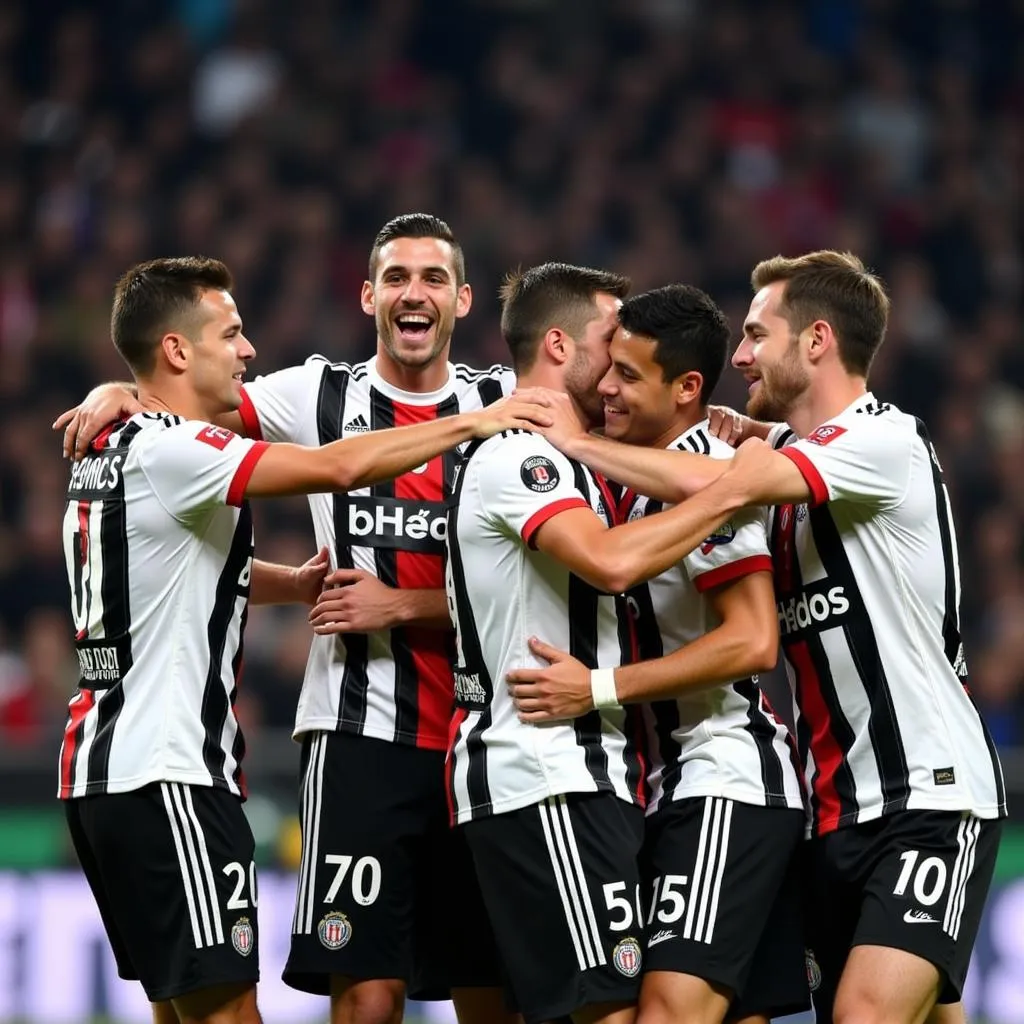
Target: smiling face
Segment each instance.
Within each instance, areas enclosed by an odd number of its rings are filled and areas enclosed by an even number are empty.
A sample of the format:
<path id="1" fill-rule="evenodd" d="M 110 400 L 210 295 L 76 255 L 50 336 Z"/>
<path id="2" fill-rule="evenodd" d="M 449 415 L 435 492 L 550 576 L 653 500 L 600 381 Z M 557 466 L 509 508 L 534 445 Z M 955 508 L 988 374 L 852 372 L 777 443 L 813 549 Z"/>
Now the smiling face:
<path id="1" fill-rule="evenodd" d="M 242 398 L 241 390 L 247 362 L 255 356 L 254 348 L 242 332 L 242 322 L 233 298 L 228 291 L 206 290 L 197 306 L 197 327 L 190 332 L 190 345 L 193 355 L 191 370 L 192 384 L 197 395 L 210 417 L 239 408 Z"/>
<path id="2" fill-rule="evenodd" d="M 622 300 L 608 293 L 598 292 L 593 301 L 598 314 L 588 321 L 579 337 L 573 339 L 573 352 L 565 368 L 563 381 L 565 390 L 574 400 L 591 427 L 600 426 L 604 419 L 603 400 L 598 390 L 599 385 L 610 365 L 609 347 L 617 326 L 617 314 Z"/>
<path id="3" fill-rule="evenodd" d="M 674 428 L 679 408 L 676 397 L 681 381 L 665 380 L 662 368 L 655 360 L 657 341 L 632 333 L 619 326 L 616 330 L 610 347 L 611 366 L 598 387 L 603 399 L 605 435 L 630 444 L 653 445 L 670 434 L 674 437 L 679 432 Z M 687 374 L 696 379 L 696 393 L 700 393 L 700 377 L 696 374 Z"/>
<path id="4" fill-rule="evenodd" d="M 756 419 L 770 421 L 783 421 L 810 385 L 810 374 L 804 364 L 799 336 L 794 334 L 789 322 L 780 310 L 786 282 L 778 281 L 763 288 L 754 296 L 743 327 L 744 335 L 732 359 L 732 365 L 743 372 L 748 384 L 747 414 Z"/>
<path id="5" fill-rule="evenodd" d="M 458 285 L 453 251 L 449 243 L 437 238 L 403 238 L 394 239 L 381 247 L 377 261 L 375 281 L 364 281 L 362 292 L 362 309 L 369 315 L 374 316 L 379 344 L 394 363 L 407 368 L 423 368 L 447 356 L 455 321 L 469 312 L 472 292 L 467 284 Z"/>

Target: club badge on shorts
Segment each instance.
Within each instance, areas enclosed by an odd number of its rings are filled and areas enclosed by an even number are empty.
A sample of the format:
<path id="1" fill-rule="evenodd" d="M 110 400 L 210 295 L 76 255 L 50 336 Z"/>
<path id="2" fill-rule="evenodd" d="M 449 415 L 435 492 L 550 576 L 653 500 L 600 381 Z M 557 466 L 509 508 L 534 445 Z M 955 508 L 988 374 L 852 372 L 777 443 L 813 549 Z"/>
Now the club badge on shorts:
<path id="1" fill-rule="evenodd" d="M 620 940 L 612 950 L 612 961 L 617 970 L 626 977 L 635 977 L 639 974 L 642 964 L 642 954 L 640 944 L 637 939 L 629 936 Z"/>
<path id="2" fill-rule="evenodd" d="M 233 925 L 230 934 L 232 945 L 236 952 L 245 957 L 250 956 L 255 944 L 255 934 L 248 917 L 241 917 Z"/>
<path id="3" fill-rule="evenodd" d="M 327 914 L 319 922 L 317 930 L 320 941 L 326 948 L 331 950 L 343 948 L 350 941 L 352 934 L 352 927 L 347 917 L 344 913 L 334 911 Z"/>

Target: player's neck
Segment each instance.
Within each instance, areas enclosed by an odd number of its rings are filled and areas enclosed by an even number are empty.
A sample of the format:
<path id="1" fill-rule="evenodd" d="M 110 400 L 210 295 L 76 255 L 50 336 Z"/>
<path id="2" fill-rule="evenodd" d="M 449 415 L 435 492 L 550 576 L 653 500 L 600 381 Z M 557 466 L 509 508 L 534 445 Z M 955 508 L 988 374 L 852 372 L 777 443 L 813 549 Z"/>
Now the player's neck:
<path id="1" fill-rule="evenodd" d="M 865 378 L 843 373 L 817 387 L 811 386 L 787 413 L 786 420 L 798 437 L 805 437 L 818 427 L 836 417 L 866 393 L 867 387 Z"/>
<path id="2" fill-rule="evenodd" d="M 425 394 L 441 390 L 448 382 L 448 346 L 433 361 L 426 365 L 409 367 L 395 361 L 382 344 L 378 344 L 376 358 L 376 370 L 381 379 L 393 387 L 414 394 Z"/>
<path id="3" fill-rule="evenodd" d="M 675 440 L 705 419 L 707 415 L 706 407 L 700 407 L 691 412 L 678 414 L 671 420 L 659 436 L 646 446 L 657 449 L 663 449 L 672 444 Z"/>
<path id="4" fill-rule="evenodd" d="M 147 411 L 172 414 L 186 419 L 212 422 L 217 414 L 208 409 L 196 394 L 178 388 L 166 381 L 138 381 L 138 400 Z"/>

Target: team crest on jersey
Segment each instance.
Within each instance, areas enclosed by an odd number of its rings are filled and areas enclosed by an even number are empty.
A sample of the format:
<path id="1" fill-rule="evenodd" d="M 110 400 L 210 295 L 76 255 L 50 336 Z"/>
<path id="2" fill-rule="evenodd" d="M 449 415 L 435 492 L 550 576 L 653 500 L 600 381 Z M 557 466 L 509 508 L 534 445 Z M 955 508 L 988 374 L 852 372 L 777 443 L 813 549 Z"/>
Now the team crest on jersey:
<path id="1" fill-rule="evenodd" d="M 822 974 L 821 969 L 816 960 L 813 950 L 809 949 L 805 949 L 805 961 L 808 985 L 810 990 L 815 991 L 820 987 L 822 980 Z"/>
<path id="2" fill-rule="evenodd" d="M 731 523 L 727 522 L 706 538 L 702 544 L 700 549 L 702 554 L 707 555 L 716 547 L 730 543 L 735 537 L 735 530 Z"/>
<path id="3" fill-rule="evenodd" d="M 196 439 L 213 447 L 222 452 L 230 442 L 236 435 L 230 429 L 210 425 L 204 428 L 196 435 Z"/>
<path id="4" fill-rule="evenodd" d="M 559 474 L 553 462 L 545 456 L 532 456 L 523 462 L 521 469 L 521 479 L 528 488 L 536 492 L 543 493 L 549 492 L 556 487 L 559 481 Z"/>
<path id="5" fill-rule="evenodd" d="M 626 977 L 635 977 L 639 974 L 642 964 L 642 952 L 638 940 L 632 937 L 626 937 L 619 941 L 612 950 L 612 961 L 617 970 Z"/>
<path id="6" fill-rule="evenodd" d="M 346 915 L 340 912 L 334 911 L 325 915 L 318 924 L 318 935 L 321 942 L 326 948 L 333 950 L 342 948 L 350 941 L 352 934 L 352 927 Z"/>
<path id="7" fill-rule="evenodd" d="M 847 432 L 845 428 L 837 425 L 827 424 L 818 427 L 807 436 L 806 440 L 811 443 L 821 446 L 827 445 L 842 435 Z"/>
<path id="8" fill-rule="evenodd" d="M 245 958 L 251 954 L 255 944 L 255 934 L 248 917 L 240 917 L 232 927 L 230 937 L 235 951 Z"/>

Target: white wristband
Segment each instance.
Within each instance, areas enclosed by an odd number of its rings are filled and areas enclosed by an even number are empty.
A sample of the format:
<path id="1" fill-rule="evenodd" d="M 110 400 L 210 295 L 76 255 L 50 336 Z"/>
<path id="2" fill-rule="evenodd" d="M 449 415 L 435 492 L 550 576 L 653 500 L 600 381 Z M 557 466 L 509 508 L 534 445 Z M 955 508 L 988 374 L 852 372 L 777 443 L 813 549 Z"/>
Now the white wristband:
<path id="1" fill-rule="evenodd" d="M 602 669 L 591 670 L 590 676 L 593 705 L 597 709 L 621 708 L 616 691 L 613 668 L 604 668 Z"/>

